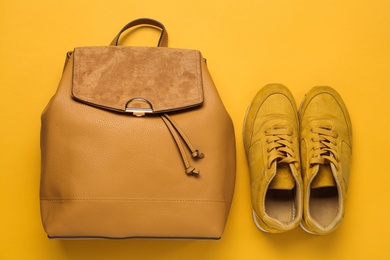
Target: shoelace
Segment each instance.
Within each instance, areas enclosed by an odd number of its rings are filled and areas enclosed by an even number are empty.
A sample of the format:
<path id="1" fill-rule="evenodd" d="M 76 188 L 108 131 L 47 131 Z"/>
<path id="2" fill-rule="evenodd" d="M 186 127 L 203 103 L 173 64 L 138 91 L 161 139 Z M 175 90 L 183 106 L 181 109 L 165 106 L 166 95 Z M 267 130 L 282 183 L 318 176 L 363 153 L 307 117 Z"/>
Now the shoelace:
<path id="1" fill-rule="evenodd" d="M 161 114 L 160 116 L 162 120 L 163 120 L 174 139 L 175 142 L 180 152 L 182 159 L 183 162 L 186 169 L 186 173 L 190 175 L 199 175 L 200 171 L 191 166 L 191 165 L 186 155 L 182 141 L 184 141 L 184 142 L 187 147 L 191 152 L 192 157 L 200 159 L 204 157 L 204 154 L 199 151 L 200 150 L 195 149 L 191 143 L 188 138 L 176 123 L 166 114 Z"/>
<path id="2" fill-rule="evenodd" d="M 268 144 L 267 151 L 269 153 L 268 158 L 268 168 L 270 169 L 273 162 L 275 161 L 281 163 L 298 163 L 297 159 L 295 158 L 295 154 L 292 145 L 292 134 L 293 134 L 291 130 L 285 127 L 275 126 L 265 131 L 265 135 L 268 136 L 266 143 Z"/>
<path id="3" fill-rule="evenodd" d="M 337 150 L 337 146 L 336 139 L 338 135 L 331 127 L 323 126 L 318 126 L 310 130 L 311 134 L 311 141 L 314 142 L 313 151 L 313 155 L 310 161 L 310 165 L 313 166 L 319 164 L 324 164 L 330 161 L 338 170 L 338 166 L 339 156 Z"/>

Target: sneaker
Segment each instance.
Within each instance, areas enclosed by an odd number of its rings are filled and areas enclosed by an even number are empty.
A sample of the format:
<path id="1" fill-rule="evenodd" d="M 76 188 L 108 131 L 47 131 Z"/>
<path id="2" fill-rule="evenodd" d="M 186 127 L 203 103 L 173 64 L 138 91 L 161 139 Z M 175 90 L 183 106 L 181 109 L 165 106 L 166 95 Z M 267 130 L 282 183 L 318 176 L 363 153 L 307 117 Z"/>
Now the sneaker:
<path id="1" fill-rule="evenodd" d="M 352 139 L 351 122 L 346 108 L 339 94 L 333 89 L 329 87 L 315 87 L 306 94 L 299 111 L 301 158 L 302 172 L 304 189 L 303 210 L 303 220 L 301 224 L 302 228 L 308 232 L 314 234 L 326 234 L 334 230 L 339 224 L 343 217 L 345 208 L 345 201 L 350 170 L 350 163 L 352 148 Z"/>
<path id="2" fill-rule="evenodd" d="M 278 233 L 290 230 L 298 226 L 301 221 L 302 215 L 302 183 L 299 164 L 299 140 L 298 121 L 295 101 L 291 93 L 285 86 L 278 84 L 271 84 L 264 87 L 257 93 L 248 109 L 244 124 L 243 135 L 245 150 L 250 171 L 251 187 L 251 197 L 254 221 L 258 228 L 265 232 Z"/>

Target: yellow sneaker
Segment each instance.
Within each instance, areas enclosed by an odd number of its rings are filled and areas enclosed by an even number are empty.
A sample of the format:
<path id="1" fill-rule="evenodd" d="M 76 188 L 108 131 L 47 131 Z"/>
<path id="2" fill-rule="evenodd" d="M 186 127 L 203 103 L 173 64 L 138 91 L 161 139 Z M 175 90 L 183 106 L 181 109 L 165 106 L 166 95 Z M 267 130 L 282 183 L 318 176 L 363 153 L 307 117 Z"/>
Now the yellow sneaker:
<path id="1" fill-rule="evenodd" d="M 251 196 L 254 221 L 258 228 L 266 232 L 277 233 L 290 230 L 298 226 L 301 221 L 302 215 L 302 183 L 299 164 L 299 140 L 298 121 L 295 101 L 291 93 L 285 86 L 278 84 L 271 84 L 264 87 L 257 93 L 248 109 L 244 124 L 243 133 L 244 145 L 250 172 L 251 186 Z"/>
<path id="2" fill-rule="evenodd" d="M 351 122 L 346 108 L 339 94 L 333 89 L 329 87 L 313 87 L 306 95 L 302 103 L 299 111 L 301 158 L 302 171 L 304 190 L 303 209 L 303 220 L 301 224 L 302 228 L 308 232 L 314 234 L 326 234 L 334 230 L 343 218 L 345 206 L 345 201 L 350 170 L 350 163 L 352 148 L 352 137 Z"/>

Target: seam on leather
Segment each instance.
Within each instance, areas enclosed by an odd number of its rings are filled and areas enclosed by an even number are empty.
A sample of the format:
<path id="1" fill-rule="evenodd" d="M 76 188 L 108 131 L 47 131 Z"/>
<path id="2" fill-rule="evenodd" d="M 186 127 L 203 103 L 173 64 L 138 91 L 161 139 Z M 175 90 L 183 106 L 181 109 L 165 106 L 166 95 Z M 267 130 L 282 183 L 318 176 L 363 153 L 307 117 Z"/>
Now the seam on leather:
<path id="1" fill-rule="evenodd" d="M 168 200 L 160 199 L 149 199 L 139 198 L 141 199 L 133 198 L 126 198 L 120 199 L 122 198 L 114 199 L 109 199 L 111 198 L 103 199 L 91 199 L 85 198 L 87 199 L 41 199 L 41 201 L 124 201 L 143 202 L 191 202 L 210 203 L 232 203 L 228 201 L 224 201 L 204 200 L 194 200 L 178 199 L 174 200 L 173 198 L 172 200 L 166 199 Z"/>

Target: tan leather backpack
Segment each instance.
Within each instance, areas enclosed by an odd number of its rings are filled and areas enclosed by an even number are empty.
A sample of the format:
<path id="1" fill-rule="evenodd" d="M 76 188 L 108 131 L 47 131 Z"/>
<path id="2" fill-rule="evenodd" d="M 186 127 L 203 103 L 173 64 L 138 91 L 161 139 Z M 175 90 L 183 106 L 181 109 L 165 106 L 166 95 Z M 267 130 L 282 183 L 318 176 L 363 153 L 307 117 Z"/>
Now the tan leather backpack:
<path id="1" fill-rule="evenodd" d="M 210 76 L 204 59 L 199 51 L 182 49 L 167 48 L 168 36 L 164 26 L 157 21 L 145 18 L 133 21 L 126 25 L 114 39 L 110 46 L 100 47 L 80 47 L 69 53 L 58 89 L 42 114 L 41 143 L 42 166 L 40 199 L 43 225 L 50 238 L 125 238 L 138 237 L 219 239 L 224 229 L 232 201 L 235 179 L 235 141 L 233 125 Z M 117 46 L 120 35 L 124 31 L 140 24 L 159 28 L 162 32 L 158 47 L 139 47 Z"/>

